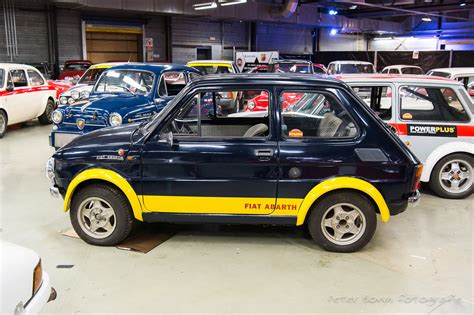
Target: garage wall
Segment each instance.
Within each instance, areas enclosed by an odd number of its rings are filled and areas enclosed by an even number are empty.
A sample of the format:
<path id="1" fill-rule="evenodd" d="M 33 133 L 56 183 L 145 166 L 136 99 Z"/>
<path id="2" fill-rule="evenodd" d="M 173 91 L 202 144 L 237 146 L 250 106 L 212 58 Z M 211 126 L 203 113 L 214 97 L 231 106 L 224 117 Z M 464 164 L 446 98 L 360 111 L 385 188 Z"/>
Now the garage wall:
<path id="1" fill-rule="evenodd" d="M 438 46 L 438 39 L 433 37 L 425 38 L 400 37 L 392 39 L 390 38 L 384 39 L 386 38 L 380 39 L 380 38 L 369 40 L 369 50 L 374 51 L 397 51 L 430 50 L 437 50 Z"/>
<path id="2" fill-rule="evenodd" d="M 283 54 L 296 54 L 311 53 L 312 47 L 311 29 L 309 28 L 295 25 L 291 25 L 268 23 L 258 23 L 256 29 L 256 51 L 271 51 L 276 50 Z"/>
<path id="3" fill-rule="evenodd" d="M 367 41 L 363 35 L 339 34 L 334 35 L 330 35 L 331 29 L 320 29 L 320 51 L 366 51 L 367 45 Z"/>
<path id="4" fill-rule="evenodd" d="M 148 23 L 145 26 L 145 37 L 149 38 L 153 38 L 153 48 L 154 60 L 159 61 L 170 61 L 166 53 L 166 27 L 165 18 L 161 16 L 157 16 L 150 19 Z"/>
<path id="5" fill-rule="evenodd" d="M 223 43 L 224 47 L 223 52 L 223 59 L 230 60 L 234 60 L 234 46 L 236 51 L 246 51 L 248 48 L 248 23 L 232 22 L 223 22 Z"/>
<path id="6" fill-rule="evenodd" d="M 57 10 L 57 30 L 58 40 L 59 60 L 60 64 L 64 64 L 66 60 L 82 59 L 82 46 L 81 23 L 81 16 L 80 12 L 76 11 L 68 10 Z"/>
<path id="7" fill-rule="evenodd" d="M 40 62 L 49 61 L 48 46 L 47 13 L 44 11 L 31 11 L 23 9 L 15 9 L 16 28 L 18 49 L 18 56 L 13 60 L 16 62 Z M 6 34 L 4 16 L 2 7 L 0 7 L 1 11 L 0 18 L 0 62 L 10 62 L 10 58 L 7 54 L 6 45 Z M 33 32 L 30 30 L 36 30 Z"/>

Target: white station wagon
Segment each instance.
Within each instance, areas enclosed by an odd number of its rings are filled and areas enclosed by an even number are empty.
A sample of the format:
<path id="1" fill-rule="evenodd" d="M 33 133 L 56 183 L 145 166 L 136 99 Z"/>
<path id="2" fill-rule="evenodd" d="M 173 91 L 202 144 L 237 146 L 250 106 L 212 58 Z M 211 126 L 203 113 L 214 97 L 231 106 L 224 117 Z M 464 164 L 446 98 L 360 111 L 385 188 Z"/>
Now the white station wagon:
<path id="1" fill-rule="evenodd" d="M 390 124 L 403 141 L 424 164 L 424 168 L 421 181 L 428 182 L 433 191 L 438 195 L 445 198 L 463 198 L 469 196 L 474 190 L 473 180 L 474 148 L 474 106 L 465 88 L 460 82 L 438 77 L 399 75 L 375 75 L 345 75 L 336 77 L 350 85 L 363 101 L 378 114 L 381 119 Z"/>
<path id="2" fill-rule="evenodd" d="M 35 68 L 29 65 L 4 63 L 0 65 L 0 138 L 4 136 L 8 126 L 37 118 L 41 124 L 52 124 L 51 115 L 56 106 L 56 89 L 46 81 L 42 74 Z"/>

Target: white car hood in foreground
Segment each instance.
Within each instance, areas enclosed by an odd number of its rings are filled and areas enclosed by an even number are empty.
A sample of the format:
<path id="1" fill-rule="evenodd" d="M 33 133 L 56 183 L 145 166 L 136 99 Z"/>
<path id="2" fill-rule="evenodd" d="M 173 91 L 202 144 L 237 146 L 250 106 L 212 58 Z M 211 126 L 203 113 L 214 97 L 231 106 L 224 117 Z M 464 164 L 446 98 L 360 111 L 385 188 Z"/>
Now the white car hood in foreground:
<path id="1" fill-rule="evenodd" d="M 1 281 L 0 288 L 0 314 L 12 314 L 19 302 L 27 303 L 32 296 L 33 284 L 33 275 L 34 269 L 39 261 L 39 257 L 34 251 L 2 240 L 0 240 L 0 277 Z"/>

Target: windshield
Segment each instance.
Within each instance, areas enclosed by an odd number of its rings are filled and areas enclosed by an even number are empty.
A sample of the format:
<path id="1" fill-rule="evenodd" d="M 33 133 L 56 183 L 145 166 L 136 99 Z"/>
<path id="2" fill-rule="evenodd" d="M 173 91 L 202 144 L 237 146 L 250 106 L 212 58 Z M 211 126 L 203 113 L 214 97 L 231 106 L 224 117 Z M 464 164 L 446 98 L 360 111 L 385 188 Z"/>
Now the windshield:
<path id="1" fill-rule="evenodd" d="M 422 69 L 415 67 L 406 67 L 401 69 L 403 75 L 404 74 L 409 74 L 418 75 L 422 75 L 423 73 Z"/>
<path id="2" fill-rule="evenodd" d="M 270 65 L 269 70 L 268 72 L 273 73 L 302 73 L 304 74 L 311 73 L 310 65 L 305 63 L 278 63 Z"/>
<path id="3" fill-rule="evenodd" d="M 87 70 L 90 66 L 90 64 L 79 63 L 77 64 L 66 64 L 64 70 L 76 71 L 80 71 Z"/>
<path id="4" fill-rule="evenodd" d="M 150 93 L 152 89 L 154 80 L 154 74 L 148 71 L 132 70 L 110 70 L 105 72 L 105 74 L 101 76 L 95 87 L 95 92 L 102 93 L 129 93 L 135 95 L 146 95 Z"/>
<path id="5" fill-rule="evenodd" d="M 336 73 L 339 74 L 364 73 L 375 73 L 373 65 L 369 64 L 339 64 L 336 69 Z"/>
<path id="6" fill-rule="evenodd" d="M 3 87 L 5 80 L 5 71 L 2 69 L 0 69 L 0 88 Z"/>
<path id="7" fill-rule="evenodd" d="M 450 73 L 438 71 L 429 71 L 427 74 L 427 75 L 432 76 L 436 76 L 445 78 L 449 78 L 450 77 Z"/>
<path id="8" fill-rule="evenodd" d="M 81 78 L 78 82 L 78 84 L 93 84 L 97 81 L 100 76 L 106 69 L 107 68 L 98 68 L 94 69 L 88 69 Z"/>
<path id="9" fill-rule="evenodd" d="M 230 73 L 232 72 L 230 67 L 226 66 L 192 66 L 192 65 L 190 66 L 200 71 L 203 75 L 214 74 L 226 73 Z"/>

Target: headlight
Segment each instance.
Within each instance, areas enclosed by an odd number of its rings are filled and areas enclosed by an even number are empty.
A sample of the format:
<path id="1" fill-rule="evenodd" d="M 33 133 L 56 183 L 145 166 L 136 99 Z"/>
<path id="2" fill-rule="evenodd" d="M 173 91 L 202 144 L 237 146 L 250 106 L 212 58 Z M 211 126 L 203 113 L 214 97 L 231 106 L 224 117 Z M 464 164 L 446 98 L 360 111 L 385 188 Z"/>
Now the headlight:
<path id="1" fill-rule="evenodd" d="M 60 98 L 60 102 L 62 105 L 66 105 L 68 102 L 68 97 L 64 96 L 61 96 Z"/>
<path id="2" fill-rule="evenodd" d="M 70 98 L 69 97 L 67 101 L 69 105 L 72 105 L 75 101 L 75 99 L 71 97 Z"/>
<path id="3" fill-rule="evenodd" d="M 71 97 L 75 100 L 79 99 L 80 95 L 79 91 L 75 90 L 71 91 Z"/>
<path id="4" fill-rule="evenodd" d="M 55 161 L 53 157 L 52 157 L 47 161 L 46 166 L 46 176 L 51 182 L 54 186 L 54 181 L 55 175 L 54 173 Z"/>
<path id="5" fill-rule="evenodd" d="M 33 296 L 36 294 L 40 287 L 42 283 L 43 275 L 42 267 L 41 263 L 41 259 L 40 259 L 34 270 L 33 277 L 33 290 L 32 294 Z"/>
<path id="6" fill-rule="evenodd" d="M 247 105 L 247 107 L 251 110 L 253 110 L 255 107 L 255 103 L 253 101 L 249 101 Z"/>
<path id="7" fill-rule="evenodd" d="M 59 110 L 55 110 L 54 112 L 53 110 L 52 117 L 52 121 L 56 124 L 62 123 L 61 122 L 63 118 L 63 115 L 61 111 Z"/>
<path id="8" fill-rule="evenodd" d="M 84 91 L 83 91 L 80 93 L 80 97 L 81 99 L 85 99 L 89 98 L 90 94 L 90 92 L 86 90 Z"/>
<path id="9" fill-rule="evenodd" d="M 120 114 L 116 113 L 111 113 L 109 117 L 109 122 L 111 126 L 117 126 L 122 124 L 122 116 Z"/>

